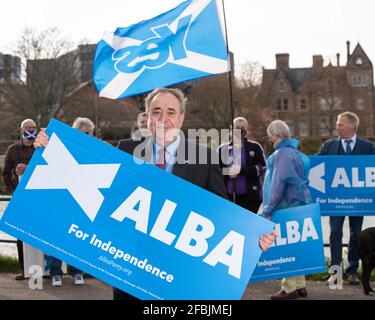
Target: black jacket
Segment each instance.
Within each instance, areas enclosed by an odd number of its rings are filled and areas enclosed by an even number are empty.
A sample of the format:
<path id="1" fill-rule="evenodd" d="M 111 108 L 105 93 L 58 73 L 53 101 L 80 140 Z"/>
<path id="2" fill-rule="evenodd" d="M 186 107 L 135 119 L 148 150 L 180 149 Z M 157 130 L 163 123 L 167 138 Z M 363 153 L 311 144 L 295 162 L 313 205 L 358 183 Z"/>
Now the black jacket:
<path id="1" fill-rule="evenodd" d="M 247 192 L 249 199 L 254 200 L 262 200 L 262 192 L 261 179 L 266 169 L 266 161 L 263 149 L 259 143 L 247 139 L 244 140 L 245 154 L 245 161 L 246 165 L 241 167 L 239 175 L 244 175 L 247 179 Z M 229 151 L 232 152 L 233 146 L 233 141 L 221 145 L 218 150 L 219 152 L 220 166 L 224 168 L 232 165 L 232 160 L 227 158 Z M 227 183 L 229 177 L 226 175 L 224 175 L 225 183 Z"/>
<path id="2" fill-rule="evenodd" d="M 336 138 L 325 141 L 321 147 L 317 155 L 346 155 L 346 153 L 343 148 L 342 146 L 341 139 L 339 138 Z M 370 141 L 362 139 L 357 136 L 355 145 L 352 151 L 351 155 L 371 155 L 375 154 L 375 150 L 373 145 Z"/>
<path id="3" fill-rule="evenodd" d="M 210 150 L 181 138 L 177 154 L 177 161 L 173 167 L 172 173 L 177 176 L 183 179 L 218 195 L 228 200 L 226 189 L 219 164 L 212 164 L 213 156 L 212 158 Z M 140 141 L 129 139 L 121 140 L 118 145 L 119 149 L 132 155 L 136 149 L 143 151 L 140 154 L 143 160 L 150 162 L 150 152 L 146 152 L 146 150 L 151 150 L 153 141 L 153 138 L 147 138 Z M 197 160 L 200 154 L 207 154 L 207 164 L 199 164 Z M 195 150 L 196 154 L 196 158 L 192 156 L 192 152 L 188 153 L 189 150 Z"/>

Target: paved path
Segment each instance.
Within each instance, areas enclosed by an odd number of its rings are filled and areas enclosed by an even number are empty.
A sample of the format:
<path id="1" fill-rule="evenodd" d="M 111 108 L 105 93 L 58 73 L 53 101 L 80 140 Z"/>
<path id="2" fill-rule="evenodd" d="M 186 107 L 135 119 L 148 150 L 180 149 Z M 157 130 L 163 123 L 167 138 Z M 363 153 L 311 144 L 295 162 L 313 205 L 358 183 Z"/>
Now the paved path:
<path id="1" fill-rule="evenodd" d="M 28 284 L 28 280 L 18 281 L 14 280 L 14 274 L 0 274 L 0 300 L 112 300 L 112 290 L 110 286 L 94 278 L 89 278 L 85 279 L 85 285 L 81 286 L 74 286 L 71 276 L 63 276 L 63 287 L 52 287 L 49 279 L 45 278 L 43 281 L 43 290 L 30 290 Z M 317 281 L 309 281 L 307 284 L 309 295 L 308 300 L 375 300 L 375 296 L 364 296 L 361 286 L 354 286 L 344 285 L 343 290 L 332 290 L 327 287 L 325 282 Z M 271 295 L 279 290 L 280 281 L 268 281 L 266 282 L 252 284 L 248 286 L 243 297 L 244 300 L 268 300 Z M 375 282 L 372 287 L 375 288 Z"/>
<path id="2" fill-rule="evenodd" d="M 309 294 L 308 298 L 301 298 L 298 300 L 369 300 L 375 300 L 375 295 L 369 296 L 364 295 L 361 285 L 351 285 L 343 284 L 343 289 L 339 290 L 340 289 L 333 290 L 328 287 L 325 281 L 308 281 L 306 286 Z M 265 300 L 269 299 L 271 295 L 279 291 L 280 289 L 280 281 L 265 281 L 267 282 L 262 282 L 251 284 L 248 286 L 242 299 L 249 300 Z M 372 288 L 375 288 L 375 283 L 372 283 Z"/>
<path id="3" fill-rule="evenodd" d="M 34 290 L 29 289 L 29 280 L 18 281 L 14 280 L 15 274 L 6 274 L 2 273 L 0 276 L 0 300 L 112 300 L 112 290 L 110 286 L 94 278 L 89 278 L 85 279 L 85 285 L 79 286 L 74 286 L 72 277 L 68 276 L 63 276 L 63 287 L 51 287 L 51 279 L 45 278 L 43 280 L 43 289 L 39 290 L 38 289 Z"/>

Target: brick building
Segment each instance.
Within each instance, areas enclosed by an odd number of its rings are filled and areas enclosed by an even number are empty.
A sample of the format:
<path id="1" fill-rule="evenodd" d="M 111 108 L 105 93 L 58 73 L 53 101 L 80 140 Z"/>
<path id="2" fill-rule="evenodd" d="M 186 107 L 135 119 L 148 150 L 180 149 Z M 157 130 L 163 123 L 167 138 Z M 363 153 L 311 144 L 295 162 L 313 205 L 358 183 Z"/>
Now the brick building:
<path id="1" fill-rule="evenodd" d="M 6 84 L 4 83 L 14 82 L 19 80 L 21 76 L 21 61 L 19 57 L 7 54 L 4 54 L 0 53 L 0 84 Z"/>
<path id="2" fill-rule="evenodd" d="M 312 67 L 306 68 L 291 68 L 289 64 L 289 54 L 276 54 L 276 69 L 263 69 L 263 79 L 260 91 L 257 98 L 257 104 L 265 110 L 272 111 L 275 117 L 286 121 L 290 126 L 294 135 L 298 137 L 315 136 L 329 137 L 335 134 L 336 115 L 347 110 L 357 113 L 361 120 L 359 134 L 366 136 L 374 136 L 374 91 L 373 68 L 371 60 L 358 42 L 353 52 L 350 52 L 350 42 L 347 41 L 347 50 L 346 65 L 340 65 L 340 54 L 336 55 L 336 65 L 330 63 L 325 67 L 322 55 L 313 55 Z"/>

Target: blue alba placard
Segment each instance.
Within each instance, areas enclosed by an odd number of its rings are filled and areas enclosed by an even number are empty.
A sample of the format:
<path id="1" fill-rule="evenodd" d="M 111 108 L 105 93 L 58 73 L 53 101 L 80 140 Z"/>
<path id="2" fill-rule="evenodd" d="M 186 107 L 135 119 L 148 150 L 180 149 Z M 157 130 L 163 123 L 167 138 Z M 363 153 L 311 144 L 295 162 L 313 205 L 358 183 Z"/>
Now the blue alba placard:
<path id="1" fill-rule="evenodd" d="M 269 280 L 300 275 L 313 274 L 326 271 L 322 233 L 320 209 L 317 203 L 308 205 L 279 210 L 272 213 L 272 220 L 275 224 L 275 230 L 279 236 L 276 238 L 275 245 L 266 252 L 263 253 L 258 262 L 250 281 L 253 282 Z"/>
<path id="2" fill-rule="evenodd" d="M 47 148 L 37 149 L 21 181 L 0 222 L 0 229 L 27 243 L 141 299 L 240 299 L 262 252 L 259 246 L 259 237 L 272 231 L 274 224 L 243 209 L 220 197 L 147 163 L 141 165 L 133 157 L 103 142 L 80 132 L 52 118 L 47 130 L 50 139 Z"/>
<path id="3" fill-rule="evenodd" d="M 353 156 L 344 156 L 310 156 L 311 168 L 309 178 L 309 184 L 312 196 L 315 202 L 320 204 L 321 208 L 321 214 L 324 216 L 358 216 L 375 215 L 375 155 Z"/>

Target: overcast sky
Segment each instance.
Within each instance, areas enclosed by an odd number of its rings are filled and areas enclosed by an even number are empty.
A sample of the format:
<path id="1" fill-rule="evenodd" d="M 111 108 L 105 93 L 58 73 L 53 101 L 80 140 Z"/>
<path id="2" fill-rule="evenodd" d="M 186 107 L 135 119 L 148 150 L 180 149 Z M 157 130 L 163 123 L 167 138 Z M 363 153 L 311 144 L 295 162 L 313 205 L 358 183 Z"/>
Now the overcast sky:
<path id="1" fill-rule="evenodd" d="M 312 55 L 321 53 L 327 62 L 331 58 L 332 64 L 336 63 L 336 52 L 341 53 L 341 64 L 346 63 L 346 40 L 351 41 L 351 50 L 359 41 L 371 60 L 375 63 L 375 1 L 365 0 L 225 0 L 230 50 L 234 52 L 236 62 L 257 61 L 267 68 L 275 68 L 275 53 L 290 53 L 290 67 L 309 67 L 312 63 Z M 114 31 L 116 27 L 129 25 L 141 20 L 148 19 L 176 6 L 184 0 L 67 0 L 63 1 L 43 0 L 5 0 L 1 2 L 0 21 L 0 52 L 10 53 L 13 44 L 24 27 L 32 27 L 40 30 L 53 26 L 60 28 L 66 37 L 77 42 L 83 38 L 95 43 L 99 41 L 104 31 Z"/>

